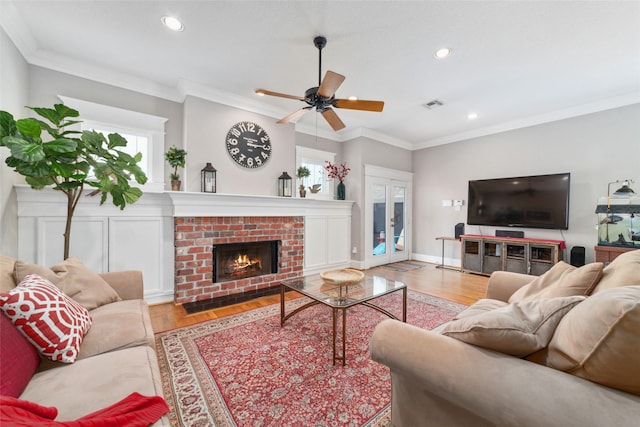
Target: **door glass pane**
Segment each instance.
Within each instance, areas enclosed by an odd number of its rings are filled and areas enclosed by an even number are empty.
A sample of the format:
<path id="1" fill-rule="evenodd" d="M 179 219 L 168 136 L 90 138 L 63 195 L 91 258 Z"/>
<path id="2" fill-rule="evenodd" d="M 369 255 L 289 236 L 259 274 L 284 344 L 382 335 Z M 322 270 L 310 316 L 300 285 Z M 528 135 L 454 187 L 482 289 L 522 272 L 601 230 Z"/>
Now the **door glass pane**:
<path id="1" fill-rule="evenodd" d="M 403 187 L 393 187 L 393 216 L 392 223 L 394 238 L 394 252 L 400 252 L 405 250 L 405 232 L 404 228 L 405 218 L 405 209 L 406 189 Z"/>
<path id="2" fill-rule="evenodd" d="M 387 253 L 386 244 L 386 205 L 387 207 L 386 198 L 386 185 L 374 184 L 373 187 L 373 239 L 372 238 L 373 246 L 373 255 L 383 255 Z"/>

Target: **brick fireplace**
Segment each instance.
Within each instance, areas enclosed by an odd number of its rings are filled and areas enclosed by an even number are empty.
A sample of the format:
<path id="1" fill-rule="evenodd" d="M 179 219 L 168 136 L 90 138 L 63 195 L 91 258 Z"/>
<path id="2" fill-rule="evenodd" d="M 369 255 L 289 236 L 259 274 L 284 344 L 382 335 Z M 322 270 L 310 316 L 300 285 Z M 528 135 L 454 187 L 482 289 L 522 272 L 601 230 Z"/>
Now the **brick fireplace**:
<path id="1" fill-rule="evenodd" d="M 220 216 L 218 217 L 174 217 L 175 247 L 175 303 L 189 303 L 207 300 L 266 289 L 279 286 L 280 280 L 303 275 L 304 251 L 304 216 Z M 213 275 L 213 246 L 234 243 L 259 242 L 262 241 L 278 241 L 279 252 L 278 257 L 278 271 L 275 273 L 215 283 Z"/>

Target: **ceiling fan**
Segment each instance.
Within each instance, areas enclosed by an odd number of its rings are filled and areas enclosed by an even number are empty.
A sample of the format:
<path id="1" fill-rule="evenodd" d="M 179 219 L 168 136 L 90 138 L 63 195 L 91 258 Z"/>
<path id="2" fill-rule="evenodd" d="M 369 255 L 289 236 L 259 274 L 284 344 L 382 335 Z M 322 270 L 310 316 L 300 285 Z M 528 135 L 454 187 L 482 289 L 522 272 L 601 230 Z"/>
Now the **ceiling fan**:
<path id="1" fill-rule="evenodd" d="M 384 101 L 340 99 L 335 99 L 335 93 L 346 77 L 329 70 L 325 74 L 324 79 L 321 79 L 322 54 L 322 50 L 326 45 L 327 41 L 325 37 L 321 36 L 314 37 L 314 45 L 318 49 L 319 53 L 318 86 L 307 89 L 302 97 L 275 92 L 264 89 L 256 89 L 257 94 L 274 96 L 299 100 L 304 102 L 309 105 L 302 108 L 277 121 L 277 123 L 287 123 L 297 119 L 302 116 L 305 112 L 313 108 L 322 114 L 334 131 L 338 131 L 346 127 L 332 107 L 358 110 L 379 112 L 383 111 Z"/>

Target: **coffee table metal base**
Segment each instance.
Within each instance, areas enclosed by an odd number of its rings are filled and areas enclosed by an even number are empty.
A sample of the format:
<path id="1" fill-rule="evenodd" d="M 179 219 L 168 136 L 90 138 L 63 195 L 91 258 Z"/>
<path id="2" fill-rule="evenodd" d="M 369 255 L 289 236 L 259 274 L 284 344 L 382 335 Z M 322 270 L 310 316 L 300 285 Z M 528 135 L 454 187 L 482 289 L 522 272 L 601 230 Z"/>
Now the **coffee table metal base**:
<path id="1" fill-rule="evenodd" d="M 333 355 L 333 364 L 335 365 L 337 361 L 342 361 L 342 365 L 346 367 L 346 331 L 347 309 L 354 306 L 340 307 L 332 307 L 332 333 Z M 287 287 L 281 283 L 280 288 L 281 327 L 290 318 L 300 312 L 310 307 L 320 304 L 326 305 L 320 301 L 314 300 L 306 304 L 301 306 L 289 313 L 285 315 L 285 294 Z M 376 310 L 393 319 L 400 320 L 396 316 L 385 309 L 367 301 L 363 301 L 355 305 L 363 305 Z M 406 323 L 407 299 L 407 289 L 405 286 L 402 290 L 402 321 Z M 340 334 L 341 350 L 342 351 L 338 352 L 337 343 Z M 340 313 L 341 311 L 341 322 L 339 322 Z M 337 329 L 340 325 L 340 331 Z"/>

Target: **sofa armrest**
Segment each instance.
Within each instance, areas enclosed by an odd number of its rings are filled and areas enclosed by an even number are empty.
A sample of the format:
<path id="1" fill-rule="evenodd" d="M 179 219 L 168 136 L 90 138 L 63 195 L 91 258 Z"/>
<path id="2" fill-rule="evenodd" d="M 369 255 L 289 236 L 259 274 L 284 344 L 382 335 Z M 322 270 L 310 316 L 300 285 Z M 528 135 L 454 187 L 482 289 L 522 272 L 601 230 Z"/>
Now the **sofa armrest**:
<path id="1" fill-rule="evenodd" d="M 370 345 L 372 359 L 389 367 L 392 375 L 392 423 L 397 426 L 410 425 L 421 419 L 420 425 L 444 425 L 555 426 L 633 426 L 640 417 L 640 397 L 598 385 L 563 372 L 514 357 L 473 346 L 451 338 L 394 320 L 389 319 L 377 324 Z M 401 413 L 408 408 L 412 413 L 408 417 Z"/>
<path id="2" fill-rule="evenodd" d="M 494 299 L 506 302 L 512 294 L 523 286 L 533 281 L 535 277 L 525 274 L 502 271 L 496 271 L 491 274 L 487 285 L 486 298 L 490 299 Z"/>
<path id="3" fill-rule="evenodd" d="M 144 289 L 142 272 L 138 270 L 127 270 L 125 271 L 120 271 L 100 273 L 100 275 L 118 294 L 123 300 L 144 299 Z"/>

